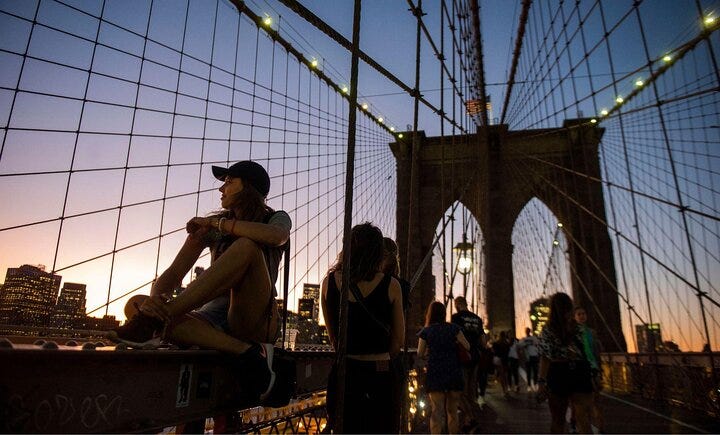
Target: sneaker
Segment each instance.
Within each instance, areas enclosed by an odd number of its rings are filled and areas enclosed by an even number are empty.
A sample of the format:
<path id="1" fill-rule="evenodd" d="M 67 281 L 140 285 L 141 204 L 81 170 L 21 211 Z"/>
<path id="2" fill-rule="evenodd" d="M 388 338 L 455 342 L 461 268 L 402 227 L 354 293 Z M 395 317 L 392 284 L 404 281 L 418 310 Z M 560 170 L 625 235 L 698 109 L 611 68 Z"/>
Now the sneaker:
<path id="1" fill-rule="evenodd" d="M 275 374 L 272 368 L 274 349 L 273 344 L 263 343 L 254 343 L 247 351 L 240 356 L 240 371 L 246 381 L 243 383 L 242 387 L 250 400 L 258 400 L 262 401 L 267 398 L 272 390 L 275 383 Z"/>
<path id="2" fill-rule="evenodd" d="M 160 338 L 159 336 L 162 332 L 164 325 L 162 321 L 156 318 L 141 313 L 140 312 L 122 326 L 112 331 L 108 334 L 108 338 L 116 342 L 124 343 L 131 347 L 144 349 L 151 348 L 156 344 L 160 344 Z"/>

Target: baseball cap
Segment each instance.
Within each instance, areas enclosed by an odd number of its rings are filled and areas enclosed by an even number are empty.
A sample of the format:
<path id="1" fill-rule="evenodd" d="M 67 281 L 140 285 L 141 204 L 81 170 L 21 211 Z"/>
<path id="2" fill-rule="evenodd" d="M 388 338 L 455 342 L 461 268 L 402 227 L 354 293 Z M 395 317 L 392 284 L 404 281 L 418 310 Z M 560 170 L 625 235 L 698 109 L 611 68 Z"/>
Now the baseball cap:
<path id="1" fill-rule="evenodd" d="M 261 195 L 265 196 L 269 193 L 270 185 L 270 179 L 265 169 L 257 163 L 252 161 L 240 161 L 227 168 L 216 166 L 212 166 L 213 175 L 220 181 L 224 181 L 226 176 L 235 177 L 240 177 L 253 186 Z"/>

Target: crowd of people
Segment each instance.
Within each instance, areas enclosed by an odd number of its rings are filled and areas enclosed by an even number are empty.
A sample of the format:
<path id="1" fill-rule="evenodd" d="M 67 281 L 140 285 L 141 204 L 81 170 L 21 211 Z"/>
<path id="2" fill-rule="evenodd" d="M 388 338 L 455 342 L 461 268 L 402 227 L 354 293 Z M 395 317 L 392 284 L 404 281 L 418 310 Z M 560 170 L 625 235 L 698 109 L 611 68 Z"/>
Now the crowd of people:
<path id="1" fill-rule="evenodd" d="M 460 297 L 455 299 L 456 312 L 447 323 L 445 306 L 436 300 L 427 309 L 425 327 L 419 334 L 417 369 L 425 372 L 424 387 L 431 404 L 430 433 L 467 433 L 483 429 L 477 426 L 484 405 L 488 379 L 493 377 L 505 399 L 522 391 L 531 394 L 540 402 L 547 401 L 551 416 L 551 424 L 548 430 L 552 433 L 592 433 L 592 424 L 601 434 L 604 430 L 604 422 L 600 408 L 601 374 L 599 361 L 600 347 L 593 330 L 587 326 L 587 313 L 583 307 L 575 306 L 567 293 L 555 293 L 550 299 L 549 320 L 537 337 L 530 328 L 525 328 L 525 337 L 518 339 L 509 331 L 501 331 L 492 336 L 483 328 L 482 320 L 468 310 L 466 298 Z M 471 358 L 465 362 L 458 354 L 458 347 L 470 349 Z"/>
<path id="2" fill-rule="evenodd" d="M 271 181 L 263 166 L 251 161 L 241 161 L 227 168 L 212 166 L 213 175 L 221 182 L 221 210 L 207 217 L 193 217 L 187 224 L 188 237 L 171 265 L 156 279 L 148 297 L 132 299 L 131 318 L 108 337 L 134 347 L 154 346 L 162 340 L 219 350 L 237 356 L 238 372 L 251 373 L 242 388 L 248 399 L 263 403 L 279 403 L 290 398 L 273 398 L 283 381 L 272 362 L 279 331 L 276 283 L 279 265 L 288 243 L 292 222 L 286 212 L 273 210 L 265 203 Z M 589 434 L 591 423 L 602 431 L 603 423 L 599 407 L 599 344 L 592 330 L 586 326 L 587 314 L 583 308 L 574 306 L 568 294 L 556 293 L 550 299 L 550 319 L 538 338 L 528 327 L 523 338 L 518 340 L 511 331 L 501 331 L 492 338 L 484 329 L 482 319 L 470 310 L 464 297 L 453 298 L 454 311 L 448 323 L 446 305 L 435 300 L 427 308 L 424 328 L 417 333 L 417 368 L 426 371 L 423 387 L 431 403 L 430 433 L 457 433 L 472 431 L 481 420 L 488 381 L 492 374 L 506 397 L 521 390 L 520 367 L 524 368 L 527 390 L 548 401 L 552 418 L 551 433 L 566 431 L 566 410 L 573 410 L 569 429 Z M 321 283 L 321 303 L 330 341 L 337 351 L 340 324 L 341 288 L 349 282 L 348 294 L 345 377 L 338 381 L 336 362 L 328 380 L 328 431 L 341 416 L 345 433 L 399 433 L 405 371 L 399 356 L 405 340 L 405 318 L 409 304 L 410 284 L 398 277 L 398 246 L 370 222 L 352 227 L 347 265 L 341 253 Z M 211 253 L 211 266 L 174 298 L 172 293 L 207 247 Z M 337 382 L 345 382 L 343 407 L 336 413 Z"/>

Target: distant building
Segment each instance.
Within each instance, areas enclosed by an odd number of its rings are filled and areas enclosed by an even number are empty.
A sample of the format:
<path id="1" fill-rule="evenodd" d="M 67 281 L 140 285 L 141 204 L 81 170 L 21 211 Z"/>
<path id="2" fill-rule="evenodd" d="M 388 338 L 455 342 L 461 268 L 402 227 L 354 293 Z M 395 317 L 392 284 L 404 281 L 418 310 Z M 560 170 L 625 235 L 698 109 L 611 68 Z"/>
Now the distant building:
<path id="1" fill-rule="evenodd" d="M 310 299 L 314 301 L 313 315 L 312 319 L 316 322 L 320 321 L 319 320 L 319 311 L 320 289 L 320 284 L 315 284 L 305 283 L 303 286 L 303 299 Z"/>
<path id="2" fill-rule="evenodd" d="M 534 335 L 538 336 L 549 319 L 549 300 L 543 297 L 535 300 L 530 305 L 529 315 L 531 323 L 531 327 Z"/>
<path id="3" fill-rule="evenodd" d="M 326 325 L 320 325 L 319 328 L 319 338 L 320 344 L 329 345 L 330 343 L 329 337 Z"/>
<path id="4" fill-rule="evenodd" d="M 285 302 L 283 298 L 278 298 L 277 297 L 276 302 L 278 308 L 278 312 L 280 316 L 281 322 L 282 320 L 282 318 L 286 315 L 284 311 L 283 310 L 283 305 Z"/>
<path id="5" fill-rule="evenodd" d="M 312 299 L 308 298 L 300 298 L 298 301 L 298 314 L 301 318 L 314 321 L 317 323 L 318 314 L 316 308 L 316 301 Z"/>
<path id="6" fill-rule="evenodd" d="M 24 265 L 18 268 L 8 268 L 4 284 L 0 290 L 0 323 L 8 325 L 43 326 L 47 325 L 56 302 L 62 277 L 45 271 L 44 266 L 40 267 L 28 265 Z"/>
<path id="7" fill-rule="evenodd" d="M 645 353 L 657 351 L 662 351 L 663 347 L 662 346 L 663 343 L 662 338 L 661 327 L 659 323 L 653 323 L 649 324 L 645 324 L 635 325 L 638 351 L 640 353 Z"/>
<path id="8" fill-rule="evenodd" d="M 86 284 L 70 283 L 66 282 L 63 286 L 53 313 L 50 326 L 67 329 L 80 328 L 84 328 L 86 313 Z"/>
<path id="9" fill-rule="evenodd" d="M 87 329 L 92 330 L 96 330 L 101 331 L 114 329 L 120 327 L 120 321 L 115 319 L 117 318 L 113 315 L 106 315 L 101 318 L 87 316 L 86 319 L 87 325 Z"/>

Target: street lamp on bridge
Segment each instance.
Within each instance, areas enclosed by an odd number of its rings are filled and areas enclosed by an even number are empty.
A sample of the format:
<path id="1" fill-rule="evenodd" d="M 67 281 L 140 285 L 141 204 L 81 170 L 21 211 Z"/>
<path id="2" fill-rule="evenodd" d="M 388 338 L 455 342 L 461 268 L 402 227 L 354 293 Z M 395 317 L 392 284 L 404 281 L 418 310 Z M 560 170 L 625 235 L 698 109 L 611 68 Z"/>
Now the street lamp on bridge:
<path id="1" fill-rule="evenodd" d="M 457 269 L 463 276 L 463 297 L 467 297 L 467 275 L 472 269 L 474 244 L 467 242 L 467 238 L 464 232 L 462 242 L 459 243 L 452 249 L 457 257 Z"/>

